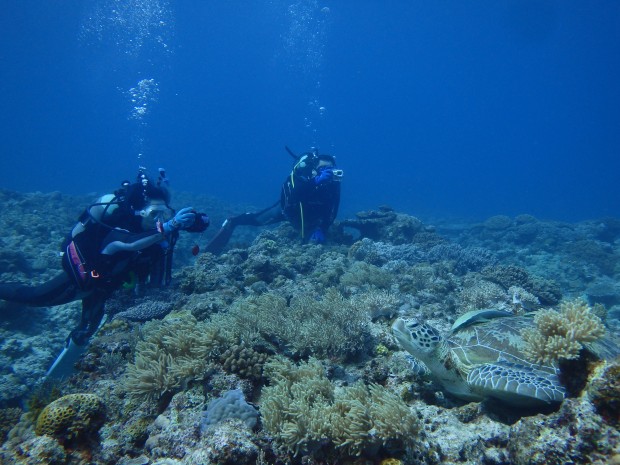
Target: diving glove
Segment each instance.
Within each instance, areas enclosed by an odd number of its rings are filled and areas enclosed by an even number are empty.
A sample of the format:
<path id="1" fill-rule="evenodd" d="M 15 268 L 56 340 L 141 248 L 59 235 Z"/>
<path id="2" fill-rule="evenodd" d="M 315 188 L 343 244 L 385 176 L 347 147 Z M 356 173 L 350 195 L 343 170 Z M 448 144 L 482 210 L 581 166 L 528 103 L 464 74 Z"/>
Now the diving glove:
<path id="1" fill-rule="evenodd" d="M 326 168 L 321 171 L 314 179 L 314 181 L 315 185 L 319 185 L 332 180 L 333 178 L 333 170 L 330 168 Z"/>
<path id="2" fill-rule="evenodd" d="M 316 228 L 312 234 L 309 239 L 310 242 L 318 244 L 321 244 L 325 242 L 325 236 L 321 228 Z"/>
<path id="3" fill-rule="evenodd" d="M 175 216 L 169 221 L 163 224 L 163 228 L 165 233 L 169 233 L 181 229 L 185 229 L 189 228 L 194 224 L 196 215 L 195 210 L 191 207 L 186 207 L 177 212 Z"/>

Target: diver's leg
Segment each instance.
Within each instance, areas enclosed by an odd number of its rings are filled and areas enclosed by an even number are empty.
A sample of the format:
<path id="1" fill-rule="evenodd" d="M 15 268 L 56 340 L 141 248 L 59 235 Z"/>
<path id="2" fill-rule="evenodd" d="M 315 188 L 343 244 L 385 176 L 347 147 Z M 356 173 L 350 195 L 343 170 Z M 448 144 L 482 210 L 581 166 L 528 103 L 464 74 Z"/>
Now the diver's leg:
<path id="1" fill-rule="evenodd" d="M 82 313 L 80 322 L 77 328 L 72 331 L 69 338 L 75 343 L 79 345 L 85 345 L 90 337 L 97 331 L 104 315 L 105 311 L 105 302 L 111 294 L 111 291 L 103 289 L 95 289 L 94 291 L 82 299 Z"/>
<path id="2" fill-rule="evenodd" d="M 104 305 L 111 292 L 107 290 L 97 289 L 92 292 L 82 299 L 82 314 L 80 324 L 70 333 L 65 346 L 60 354 L 46 373 L 46 379 L 61 379 L 71 375 L 73 372 L 75 364 L 86 351 L 90 337 L 98 330 L 104 315 Z"/>
<path id="3" fill-rule="evenodd" d="M 237 226 L 264 226 L 277 223 L 285 219 L 279 207 L 280 201 L 264 209 L 257 212 L 249 212 L 233 217 L 227 218 L 220 229 L 207 245 L 204 251 L 216 254 L 221 253 L 233 234 L 234 230 Z"/>
<path id="4" fill-rule="evenodd" d="M 257 218 L 260 226 L 266 226 L 276 224 L 286 220 L 286 218 L 279 206 L 273 207 L 259 216 Z"/>
<path id="5" fill-rule="evenodd" d="M 284 214 L 282 212 L 283 199 L 280 199 L 273 204 L 257 212 L 249 214 L 252 215 L 254 220 L 253 225 L 256 226 L 264 226 L 274 224 L 285 220 Z"/>
<path id="6" fill-rule="evenodd" d="M 218 232 L 213 237 L 205 247 L 205 252 L 208 252 L 217 255 L 222 252 L 229 241 L 234 231 L 235 226 L 233 221 L 231 219 L 227 219 L 223 224 Z"/>
<path id="7" fill-rule="evenodd" d="M 68 303 L 78 298 L 78 291 L 70 277 L 64 272 L 49 281 L 37 286 L 26 286 L 20 283 L 0 283 L 0 299 L 13 302 L 25 304 L 31 306 L 53 306 Z"/>

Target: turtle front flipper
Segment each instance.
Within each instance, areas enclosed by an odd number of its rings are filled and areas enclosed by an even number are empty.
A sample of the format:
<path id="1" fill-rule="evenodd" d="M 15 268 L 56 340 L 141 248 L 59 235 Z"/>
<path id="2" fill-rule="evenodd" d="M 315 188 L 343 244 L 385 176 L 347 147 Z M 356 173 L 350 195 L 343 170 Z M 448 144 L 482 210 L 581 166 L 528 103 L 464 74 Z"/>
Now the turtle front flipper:
<path id="1" fill-rule="evenodd" d="M 499 360 L 498 362 L 477 365 L 467 376 L 467 382 L 473 390 L 479 392 L 484 396 L 495 397 L 507 403 L 517 406 L 532 406 L 562 402 L 565 396 L 565 391 L 558 378 L 555 374 L 547 373 L 527 366 Z"/>

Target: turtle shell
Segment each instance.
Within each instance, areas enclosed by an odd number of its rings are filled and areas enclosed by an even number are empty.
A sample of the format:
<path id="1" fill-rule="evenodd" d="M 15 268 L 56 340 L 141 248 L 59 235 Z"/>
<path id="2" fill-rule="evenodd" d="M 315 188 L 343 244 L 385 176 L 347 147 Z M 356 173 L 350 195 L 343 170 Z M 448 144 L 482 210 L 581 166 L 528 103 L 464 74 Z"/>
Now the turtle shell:
<path id="1" fill-rule="evenodd" d="M 552 366 L 539 364 L 528 358 L 524 350 L 525 343 L 521 335 L 523 330 L 535 327 L 534 318 L 526 316 L 514 316 L 490 319 L 466 326 L 457 326 L 446 339 L 447 346 L 452 356 L 458 363 L 458 367 L 465 375 L 474 367 L 481 364 L 492 363 L 503 361 L 528 367 L 552 374 L 557 374 L 557 369 Z"/>

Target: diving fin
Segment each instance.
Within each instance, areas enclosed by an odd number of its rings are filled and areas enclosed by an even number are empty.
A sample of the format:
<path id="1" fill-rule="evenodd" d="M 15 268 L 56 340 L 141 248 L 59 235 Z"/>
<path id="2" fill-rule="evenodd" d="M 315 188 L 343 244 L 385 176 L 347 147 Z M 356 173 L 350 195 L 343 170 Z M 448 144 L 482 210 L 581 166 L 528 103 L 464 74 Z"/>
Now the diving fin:
<path id="1" fill-rule="evenodd" d="M 226 219 L 220 229 L 207 245 L 204 251 L 216 254 L 220 254 L 229 241 L 234 231 L 235 227 L 240 226 L 265 226 L 282 220 L 279 215 L 277 218 L 266 220 L 261 220 L 261 216 L 281 203 L 279 199 L 275 203 L 257 212 L 248 212 Z"/>
<path id="2" fill-rule="evenodd" d="M 69 338 L 69 342 L 56 359 L 45 375 L 44 380 L 60 380 L 64 378 L 67 378 L 73 374 L 75 363 L 83 356 L 87 349 L 88 344 L 80 345 L 74 343 L 70 336 Z M 91 338 L 95 336 L 99 329 L 104 325 L 107 320 L 107 316 L 104 316 L 97 329 Z"/>
<path id="3" fill-rule="evenodd" d="M 300 159 L 300 156 L 296 155 L 289 147 L 285 145 L 285 148 L 289 155 L 297 161 Z"/>
<path id="4" fill-rule="evenodd" d="M 232 227 L 233 229 L 237 226 L 262 226 L 258 219 L 258 213 L 248 212 L 237 216 L 229 218 L 227 221 Z"/>
<path id="5" fill-rule="evenodd" d="M 232 217 L 225 220 L 220 229 L 216 234 L 209 242 L 205 248 L 205 251 L 215 254 L 220 254 L 229 241 L 233 233 L 236 226 L 246 225 L 259 226 L 260 224 L 255 213 L 245 213 L 234 217 Z"/>
<path id="6" fill-rule="evenodd" d="M 86 345 L 82 346 L 76 344 L 69 338 L 69 342 L 46 373 L 45 378 L 46 380 L 53 379 L 59 380 L 70 376 L 73 372 L 75 364 L 86 351 L 87 347 Z"/>

